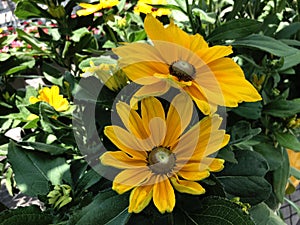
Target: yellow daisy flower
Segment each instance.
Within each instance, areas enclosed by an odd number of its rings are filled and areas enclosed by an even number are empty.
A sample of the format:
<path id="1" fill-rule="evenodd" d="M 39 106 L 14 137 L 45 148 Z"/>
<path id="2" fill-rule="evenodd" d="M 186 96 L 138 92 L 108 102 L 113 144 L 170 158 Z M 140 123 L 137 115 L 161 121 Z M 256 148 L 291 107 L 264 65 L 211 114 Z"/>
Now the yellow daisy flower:
<path id="1" fill-rule="evenodd" d="M 102 164 L 123 170 L 114 178 L 112 189 L 121 194 L 132 189 L 130 196 L 129 212 L 139 213 L 147 206 L 152 199 L 159 212 L 163 213 L 172 211 L 175 205 L 175 196 L 174 189 L 180 192 L 195 195 L 200 195 L 205 193 L 205 189 L 197 182 L 206 178 L 210 175 L 210 172 L 216 172 L 223 169 L 224 160 L 212 157 L 211 155 L 227 144 L 229 140 L 229 135 L 225 134 L 225 130 L 219 130 L 222 120 L 219 116 L 207 117 L 203 119 L 191 127 L 187 132 L 183 132 L 188 126 L 191 120 L 193 111 L 193 105 L 192 101 L 188 95 L 181 93 L 173 98 L 166 116 L 162 105 L 159 100 L 153 97 L 144 98 L 141 102 L 141 116 L 126 103 L 120 102 L 117 105 L 117 111 L 126 129 L 115 125 L 105 127 L 104 133 L 121 151 L 107 151 L 100 158 Z"/>
<path id="2" fill-rule="evenodd" d="M 60 112 L 68 110 L 69 106 L 69 103 L 66 98 L 59 94 L 59 87 L 55 85 L 54 84 L 51 88 L 47 87 L 42 88 L 39 92 L 39 97 L 31 96 L 29 100 L 31 104 L 35 104 L 37 102 L 42 101 L 46 102 L 53 107 L 56 111 Z"/>
<path id="3" fill-rule="evenodd" d="M 84 9 L 82 9 L 77 11 L 77 15 L 80 16 L 86 16 L 94 13 L 101 10 L 102 9 L 106 8 L 110 8 L 119 4 L 119 0 L 99 0 L 101 1 L 97 4 L 81 3 L 78 5 Z"/>
<path id="4" fill-rule="evenodd" d="M 171 86 L 181 89 L 189 94 L 202 112 L 206 115 L 215 112 L 217 105 L 231 107 L 235 107 L 242 101 L 252 102 L 261 100 L 261 97 L 255 88 L 245 78 L 242 69 L 232 59 L 225 57 L 232 53 L 232 48 L 229 46 L 217 46 L 209 47 L 203 38 L 200 34 L 190 35 L 179 29 L 173 22 L 166 28 L 156 19 L 152 15 L 148 14 L 145 19 L 145 30 L 154 45 L 150 45 L 145 43 L 134 43 L 112 49 L 120 58 L 119 62 L 122 69 L 132 81 L 144 86 L 138 90 L 131 102 L 132 106 L 139 100 L 148 96 L 158 96 L 167 92 Z"/>
<path id="5" fill-rule="evenodd" d="M 152 6 L 151 5 L 151 4 L 155 5 L 156 4 L 164 5 L 168 3 L 167 2 L 166 0 L 139 0 L 134 8 L 134 12 L 139 15 L 141 13 L 147 14 L 149 13 L 153 15 L 154 17 L 159 16 L 166 15 L 168 15 L 172 12 L 168 9 L 164 8 L 156 8 Z"/>

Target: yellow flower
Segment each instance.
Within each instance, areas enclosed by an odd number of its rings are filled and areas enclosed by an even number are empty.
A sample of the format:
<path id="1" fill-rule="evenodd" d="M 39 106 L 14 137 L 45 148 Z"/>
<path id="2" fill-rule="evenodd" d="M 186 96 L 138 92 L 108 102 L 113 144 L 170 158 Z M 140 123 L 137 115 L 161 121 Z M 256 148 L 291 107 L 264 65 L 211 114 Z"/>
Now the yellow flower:
<path id="1" fill-rule="evenodd" d="M 42 88 L 39 92 L 39 96 L 37 97 L 31 96 L 29 100 L 31 104 L 35 104 L 37 102 L 42 101 L 46 102 L 53 107 L 56 111 L 60 112 L 68 110 L 69 106 L 69 103 L 66 98 L 59 94 L 59 87 L 55 85 L 54 84 L 51 88 L 51 89 L 47 87 Z"/>
<path id="2" fill-rule="evenodd" d="M 78 5 L 84 9 L 82 9 L 77 11 L 77 15 L 80 16 L 86 16 L 94 13 L 101 10 L 102 9 L 106 8 L 110 8 L 119 4 L 119 0 L 99 0 L 101 1 L 97 4 L 81 3 Z"/>
<path id="3" fill-rule="evenodd" d="M 200 195 L 205 193 L 205 189 L 197 182 L 206 178 L 210 175 L 210 172 L 216 172 L 223 169 L 224 159 L 212 158 L 211 155 L 228 143 L 229 137 L 224 130 L 219 130 L 222 119 L 216 115 L 212 117 L 206 117 L 191 127 L 187 132 L 183 132 L 189 125 L 192 117 L 193 109 L 193 105 L 192 101 L 188 95 L 181 93 L 173 98 L 166 116 L 162 105 L 159 100 L 153 97 L 144 98 L 141 102 L 141 116 L 126 103 L 120 102 L 117 105 L 117 111 L 126 129 L 115 125 L 105 127 L 104 133 L 121 151 L 107 151 L 100 158 L 102 164 L 123 170 L 114 178 L 112 189 L 121 194 L 132 189 L 130 196 L 129 212 L 139 213 L 147 206 L 152 198 L 154 204 L 161 213 L 171 212 L 175 205 L 175 196 L 174 189 L 180 192 L 195 195 Z"/>
<path id="4" fill-rule="evenodd" d="M 294 169 L 300 170 L 300 153 L 298 152 L 292 151 L 294 150 L 287 149 L 287 151 L 289 158 L 290 166 L 296 168 Z M 296 188 L 299 185 L 300 181 L 300 180 L 299 180 L 293 176 L 291 176 L 290 179 L 291 184 Z"/>
<path id="5" fill-rule="evenodd" d="M 145 43 L 134 43 L 112 49 L 120 58 L 119 62 L 122 69 L 132 81 L 144 86 L 138 90 L 131 102 L 132 106 L 139 100 L 148 96 L 158 96 L 167 92 L 172 86 L 181 89 L 189 94 L 202 112 L 206 115 L 215 112 L 217 105 L 231 107 L 235 107 L 242 101 L 252 102 L 261 100 L 261 97 L 255 88 L 245 78 L 242 70 L 232 59 L 224 57 L 232 53 L 232 48 L 229 46 L 217 46 L 209 47 L 200 34 L 190 35 L 179 29 L 173 22 L 166 28 L 156 19 L 148 13 L 145 19 L 145 30 L 154 45 L 150 45 Z"/>
<path id="6" fill-rule="evenodd" d="M 126 85 L 128 80 L 126 76 L 121 70 L 117 68 L 116 64 L 109 64 L 103 63 L 97 66 L 95 65 L 93 61 L 90 61 L 90 67 L 86 68 L 83 69 L 84 74 L 82 74 L 82 77 L 87 77 L 95 74 L 110 90 L 115 91 L 122 89 Z"/>
<path id="7" fill-rule="evenodd" d="M 154 17 L 159 16 L 166 15 L 168 15 L 172 12 L 168 9 L 164 8 L 156 8 L 150 5 L 151 4 L 156 5 L 154 4 L 158 4 L 162 5 L 167 4 L 167 1 L 165 0 L 139 0 L 137 4 L 134 8 L 134 12 L 139 15 L 141 13 L 147 14 L 149 13 L 153 15 Z"/>

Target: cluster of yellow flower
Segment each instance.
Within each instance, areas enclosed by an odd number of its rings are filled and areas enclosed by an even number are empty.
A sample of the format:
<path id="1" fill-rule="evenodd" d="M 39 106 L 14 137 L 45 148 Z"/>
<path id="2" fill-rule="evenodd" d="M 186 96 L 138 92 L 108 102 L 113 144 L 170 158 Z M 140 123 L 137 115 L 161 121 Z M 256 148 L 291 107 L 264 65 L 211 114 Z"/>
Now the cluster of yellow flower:
<path id="1" fill-rule="evenodd" d="M 114 179 L 112 188 L 120 194 L 131 190 L 129 212 L 140 213 L 153 198 L 154 204 L 161 213 L 170 212 L 175 208 L 175 188 L 178 192 L 196 195 L 204 194 L 205 190 L 197 181 L 207 178 L 212 173 L 223 169 L 224 160 L 210 157 L 227 144 L 230 138 L 220 126 L 222 118 L 215 114 L 218 105 L 230 107 L 235 107 L 242 101 L 254 102 L 262 99 L 256 90 L 245 78 L 242 70 L 232 59 L 224 57 L 232 53 L 231 46 L 218 46 L 210 47 L 199 34 L 189 35 L 177 27 L 173 22 L 166 28 L 150 14 L 147 14 L 144 24 L 146 33 L 152 41 L 152 45 L 144 43 L 131 43 L 112 50 L 120 57 L 119 64 L 130 80 L 143 86 L 134 95 L 129 105 L 123 102 L 117 104 L 117 111 L 126 129 L 115 125 L 107 126 L 104 131 L 105 135 L 117 146 L 120 151 L 107 151 L 100 158 L 102 164 L 123 170 Z M 168 92 L 172 88 L 176 88 L 182 92 L 174 97 L 166 113 L 161 103 L 155 96 L 160 96 Z M 190 123 L 193 111 L 193 102 L 207 116 L 189 129 L 185 131 Z M 140 109 L 140 115 L 137 111 L 138 102 L 141 102 Z"/>

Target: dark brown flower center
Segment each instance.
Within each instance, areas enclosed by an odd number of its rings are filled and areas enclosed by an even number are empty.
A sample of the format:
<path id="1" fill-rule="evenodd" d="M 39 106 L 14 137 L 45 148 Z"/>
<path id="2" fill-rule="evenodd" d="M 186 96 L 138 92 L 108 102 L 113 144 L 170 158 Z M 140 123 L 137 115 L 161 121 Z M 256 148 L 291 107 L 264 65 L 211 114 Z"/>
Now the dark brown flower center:
<path id="1" fill-rule="evenodd" d="M 195 67 L 189 63 L 183 60 L 180 60 L 175 62 L 170 65 L 169 70 L 170 74 L 177 77 L 179 80 L 180 81 L 191 81 L 194 79 L 196 71 L 195 72 Z"/>
<path id="2" fill-rule="evenodd" d="M 176 158 L 174 154 L 168 149 L 163 147 L 156 147 L 149 153 L 148 160 L 150 169 L 155 173 L 160 174 L 166 174 L 170 172 L 171 172 L 174 167 L 176 162 Z"/>

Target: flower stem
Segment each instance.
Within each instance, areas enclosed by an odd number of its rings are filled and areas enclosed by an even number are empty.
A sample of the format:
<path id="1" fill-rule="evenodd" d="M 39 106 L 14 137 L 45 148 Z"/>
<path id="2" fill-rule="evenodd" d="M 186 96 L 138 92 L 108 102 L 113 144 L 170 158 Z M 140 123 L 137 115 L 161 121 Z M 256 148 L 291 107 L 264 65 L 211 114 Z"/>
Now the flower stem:
<path id="1" fill-rule="evenodd" d="M 197 33 L 196 32 L 195 26 L 191 10 L 188 0 L 185 0 L 186 6 L 186 10 L 187 10 L 186 12 L 188 16 L 189 20 L 191 24 L 193 34 Z"/>

